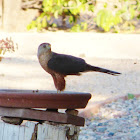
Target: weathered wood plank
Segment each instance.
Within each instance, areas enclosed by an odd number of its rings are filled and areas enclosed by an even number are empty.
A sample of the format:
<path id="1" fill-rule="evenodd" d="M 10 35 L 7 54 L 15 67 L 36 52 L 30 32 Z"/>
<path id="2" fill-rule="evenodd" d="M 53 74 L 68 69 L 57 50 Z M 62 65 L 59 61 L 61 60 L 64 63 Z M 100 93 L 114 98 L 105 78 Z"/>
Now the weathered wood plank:
<path id="1" fill-rule="evenodd" d="M 35 123 L 28 121 L 25 126 L 25 140 L 31 140 L 32 136 L 33 132 L 34 134 Z"/>
<path id="2" fill-rule="evenodd" d="M 8 136 L 7 139 L 8 140 L 14 139 L 12 140 L 18 140 L 19 132 L 19 127 L 18 127 L 14 125 L 8 125 L 8 130 L 6 135 Z"/>
<path id="3" fill-rule="evenodd" d="M 45 122 L 44 124 L 36 124 L 35 122 L 31 122 L 29 121 L 23 125 L 17 125 L 9 124 L 2 122 L 0 124 L 0 140 L 36 140 L 37 137 L 37 139 L 38 140 L 67 140 L 69 139 L 78 140 L 79 128 L 79 127 L 73 125 L 61 124 Z M 33 134 L 36 132 L 38 136 L 33 138 Z M 35 130 L 35 127 L 37 127 L 37 132 Z"/>
<path id="4" fill-rule="evenodd" d="M 66 140 L 66 133 L 65 126 L 61 126 L 57 125 L 59 126 L 54 126 L 47 124 L 40 125 L 39 123 L 38 128 L 38 135 L 37 140 L 42 140 L 46 139 L 53 140 Z"/>
<path id="5" fill-rule="evenodd" d="M 5 123 L 1 122 L 0 125 L 0 140 L 4 139 L 3 138 L 4 130 Z"/>
<path id="6" fill-rule="evenodd" d="M 25 135 L 25 130 L 23 126 L 22 126 L 20 127 L 19 128 L 19 134 L 18 139 L 21 140 L 25 140 L 25 136 L 24 133 Z"/>
<path id="7" fill-rule="evenodd" d="M 2 140 L 5 140 L 3 139 L 7 140 L 8 139 L 8 135 L 9 125 L 7 124 L 5 124 L 3 128 L 0 129 L 4 129 L 2 137 Z"/>
<path id="8" fill-rule="evenodd" d="M 74 92 L 63 92 L 63 94 L 57 94 L 56 91 L 40 90 L 17 90 L 1 89 L 0 92 L 0 106 L 18 108 L 38 108 L 57 109 L 72 109 L 85 108 L 87 104 L 89 99 L 91 98 L 91 94 L 90 93 Z M 16 22 L 17 24 L 17 20 L 14 19 L 17 19 L 12 17 Z M 9 16 L 11 17 L 11 13 Z M 13 0 L 12 3 L 14 3 Z M 7 10 L 9 8 L 8 6 Z M 10 23 L 9 21 L 8 25 Z"/>
<path id="9" fill-rule="evenodd" d="M 0 124 L 0 140 L 31 140 L 33 132 L 34 132 L 35 123 L 31 122 L 27 122 L 26 124 L 21 126 L 19 125 L 14 125 L 2 122 Z"/>
<path id="10" fill-rule="evenodd" d="M 48 111 L 39 110 L 31 109 L 26 109 L 14 108 L 0 107 L 0 116 L 15 117 L 27 119 L 33 120 L 31 119 L 38 120 L 43 120 L 62 123 L 68 124 L 72 124 L 78 126 L 84 126 L 85 119 L 81 117 L 72 115 L 70 114 L 61 113 Z"/>
<path id="11" fill-rule="evenodd" d="M 40 125 L 42 124 L 38 124 L 38 127 L 37 140 L 46 140 L 44 139 L 49 140 L 67 140 L 68 138 L 69 136 L 69 138 L 74 140 L 78 140 L 79 128 L 79 127 L 73 125 L 57 124 L 53 124 L 55 123 L 51 124 L 47 123 L 48 124 L 43 123 L 45 124 Z"/>

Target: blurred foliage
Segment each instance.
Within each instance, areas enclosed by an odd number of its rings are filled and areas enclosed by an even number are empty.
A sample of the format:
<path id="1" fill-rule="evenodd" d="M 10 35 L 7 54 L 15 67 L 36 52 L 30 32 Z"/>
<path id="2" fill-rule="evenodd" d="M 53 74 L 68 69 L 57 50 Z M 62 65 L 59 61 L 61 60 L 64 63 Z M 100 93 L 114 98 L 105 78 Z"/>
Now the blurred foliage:
<path id="1" fill-rule="evenodd" d="M 135 97 L 135 95 L 130 93 L 128 93 L 128 99 L 134 99 Z"/>
<path id="2" fill-rule="evenodd" d="M 80 21 L 80 13 L 83 12 L 92 12 L 94 16 L 94 18 L 92 18 L 93 23 L 95 23 L 96 27 L 96 28 L 101 29 L 106 32 L 110 31 L 118 33 L 121 30 L 134 30 L 135 28 L 135 24 L 133 19 L 140 19 L 140 1 L 138 0 L 118 0 L 118 3 L 113 5 L 113 7 L 109 8 L 108 9 L 108 4 L 107 2 L 103 3 L 103 8 L 101 9 L 96 9 L 96 0 L 43 0 L 40 15 L 27 26 L 28 31 L 29 30 L 35 28 L 39 31 L 43 29 L 59 29 L 59 28 L 63 29 L 67 29 L 67 24 L 70 24 L 70 27 L 71 31 L 75 32 L 86 31 L 88 30 L 88 23 L 85 21 Z M 61 19 L 62 25 L 63 26 L 59 26 L 56 21 L 56 19 Z M 95 13 L 95 8 L 97 11 L 96 15 Z"/>
<path id="3" fill-rule="evenodd" d="M 79 31 L 84 30 L 86 30 L 86 23 L 76 24 L 79 17 L 81 11 L 85 11 L 85 9 L 88 9 L 90 11 L 94 11 L 94 5 L 89 5 L 91 4 L 87 3 L 87 0 L 53 0 L 43 0 L 42 7 L 42 12 L 38 18 L 37 16 L 37 19 L 31 22 L 27 27 L 28 30 L 36 27 L 38 29 L 36 30 L 41 30 L 43 28 L 49 29 L 47 28 L 50 27 L 56 28 L 57 26 L 57 25 L 54 21 L 54 19 L 58 19 L 61 15 L 62 19 L 62 27 L 66 27 L 66 20 L 68 20 L 69 24 L 70 24 L 74 27 L 72 27 L 73 32 L 75 30 Z"/>
<path id="4" fill-rule="evenodd" d="M 114 5 L 114 10 L 112 11 L 108 9 L 105 9 L 107 8 L 107 4 L 104 6 L 105 8 L 99 11 L 97 14 L 96 18 L 96 22 L 98 26 L 104 29 L 104 31 L 110 31 L 111 29 L 112 28 L 114 32 L 119 32 L 121 30 L 130 30 L 130 31 L 135 29 L 134 18 L 140 19 L 140 1 L 138 0 L 120 0 L 121 8 L 120 8 L 116 5 Z"/>
<path id="5" fill-rule="evenodd" d="M 96 22 L 98 26 L 103 28 L 105 32 L 106 31 L 108 31 L 112 28 L 111 27 L 115 26 L 114 27 L 118 24 L 122 22 L 122 19 L 120 15 L 118 14 L 113 15 L 111 10 L 110 10 L 102 9 L 104 10 L 100 10 L 97 15 L 96 20 Z"/>

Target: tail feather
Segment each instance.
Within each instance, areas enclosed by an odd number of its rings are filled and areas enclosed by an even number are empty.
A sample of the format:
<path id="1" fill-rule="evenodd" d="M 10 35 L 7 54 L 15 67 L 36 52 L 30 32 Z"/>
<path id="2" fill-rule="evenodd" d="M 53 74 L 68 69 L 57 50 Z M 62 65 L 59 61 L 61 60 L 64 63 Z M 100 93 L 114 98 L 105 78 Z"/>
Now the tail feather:
<path id="1" fill-rule="evenodd" d="M 105 73 L 116 76 L 121 74 L 121 73 L 114 71 L 102 68 L 94 66 L 87 64 L 86 69 L 86 71 L 93 71 Z"/>

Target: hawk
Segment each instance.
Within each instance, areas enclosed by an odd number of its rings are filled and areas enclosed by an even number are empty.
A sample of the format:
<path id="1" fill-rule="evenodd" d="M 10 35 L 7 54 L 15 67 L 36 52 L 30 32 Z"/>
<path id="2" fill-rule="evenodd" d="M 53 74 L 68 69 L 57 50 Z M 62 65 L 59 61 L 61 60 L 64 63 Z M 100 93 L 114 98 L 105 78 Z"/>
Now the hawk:
<path id="1" fill-rule="evenodd" d="M 43 69 L 50 74 L 51 74 L 52 78 L 53 78 L 54 84 L 57 90 L 57 92 L 59 91 L 63 91 L 65 88 L 66 83 L 65 78 L 68 75 L 76 75 L 80 76 L 82 72 L 89 72 L 93 71 L 94 72 L 99 72 L 106 73 L 112 75 L 117 75 L 121 74 L 121 73 L 106 69 L 94 66 L 91 65 L 86 63 L 84 59 L 69 55 L 54 53 L 56 52 L 51 51 L 51 44 L 47 43 L 43 43 L 39 45 L 38 50 L 37 57 L 38 55 L 39 62 Z"/>

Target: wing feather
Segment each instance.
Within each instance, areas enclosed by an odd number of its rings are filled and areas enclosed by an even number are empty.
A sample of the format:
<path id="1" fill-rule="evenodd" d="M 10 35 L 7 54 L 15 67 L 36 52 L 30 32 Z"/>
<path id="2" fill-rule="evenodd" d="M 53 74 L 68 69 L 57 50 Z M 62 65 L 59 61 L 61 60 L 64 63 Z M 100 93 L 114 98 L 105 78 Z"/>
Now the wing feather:
<path id="1" fill-rule="evenodd" d="M 85 60 L 81 59 L 83 58 L 73 57 L 75 56 L 61 54 L 53 53 L 52 57 L 48 62 L 48 67 L 56 72 L 58 72 L 62 74 L 68 75 L 75 74 L 79 74 L 79 72 L 83 72 L 85 70 L 85 66 L 86 66 Z"/>

